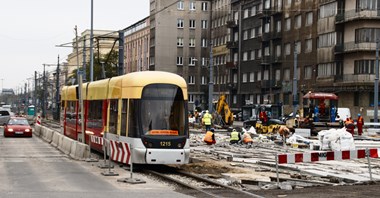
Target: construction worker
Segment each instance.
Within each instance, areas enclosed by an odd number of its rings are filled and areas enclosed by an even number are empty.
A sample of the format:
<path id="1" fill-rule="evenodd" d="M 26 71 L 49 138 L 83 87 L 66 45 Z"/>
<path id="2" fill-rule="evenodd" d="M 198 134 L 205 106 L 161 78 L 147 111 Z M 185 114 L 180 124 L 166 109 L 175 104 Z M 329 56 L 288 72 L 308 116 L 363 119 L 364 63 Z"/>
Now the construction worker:
<path id="1" fill-rule="evenodd" d="M 202 118 L 202 122 L 205 126 L 206 127 L 206 131 L 210 131 L 211 130 L 212 120 L 212 116 L 207 109 L 206 111 Z"/>
<path id="2" fill-rule="evenodd" d="M 354 122 L 351 117 L 347 117 L 346 121 L 345 122 L 346 131 L 352 134 L 353 137 L 354 135 L 354 131 L 355 127 Z"/>
<path id="3" fill-rule="evenodd" d="M 242 134 L 243 143 L 250 146 L 251 144 L 252 146 L 253 140 L 248 132 L 247 131 Z"/>
<path id="4" fill-rule="evenodd" d="M 238 144 L 241 139 L 240 134 L 235 130 L 237 129 L 233 129 L 230 135 L 230 144 Z"/>
<path id="5" fill-rule="evenodd" d="M 363 132 L 364 119 L 363 118 L 360 113 L 359 115 L 358 113 L 357 125 L 358 131 L 358 135 L 361 136 Z"/>
<path id="6" fill-rule="evenodd" d="M 265 111 L 265 108 L 263 108 L 259 114 L 259 118 L 263 125 L 267 125 L 268 119 L 268 117 Z"/>
<path id="7" fill-rule="evenodd" d="M 204 139 L 203 139 L 206 144 L 207 142 L 207 145 L 211 145 L 216 143 L 214 132 L 214 130 L 212 127 L 210 130 L 206 132 Z"/>
<path id="8" fill-rule="evenodd" d="M 278 132 L 282 138 L 284 144 L 286 140 L 286 136 L 287 138 L 290 134 L 290 132 L 289 128 L 284 125 L 281 125 L 279 128 Z"/>

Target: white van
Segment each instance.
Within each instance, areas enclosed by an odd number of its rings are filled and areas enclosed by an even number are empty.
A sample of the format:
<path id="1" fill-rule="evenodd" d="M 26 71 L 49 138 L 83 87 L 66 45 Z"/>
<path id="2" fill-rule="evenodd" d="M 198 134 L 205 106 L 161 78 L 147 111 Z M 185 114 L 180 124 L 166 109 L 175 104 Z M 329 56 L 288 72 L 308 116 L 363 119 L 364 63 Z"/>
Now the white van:
<path id="1" fill-rule="evenodd" d="M 344 121 L 348 118 L 351 117 L 350 109 L 348 108 L 339 108 L 338 106 L 337 112 L 337 116 L 338 114 L 343 121 Z M 336 121 L 339 121 L 338 117 L 337 119 L 336 117 Z"/>

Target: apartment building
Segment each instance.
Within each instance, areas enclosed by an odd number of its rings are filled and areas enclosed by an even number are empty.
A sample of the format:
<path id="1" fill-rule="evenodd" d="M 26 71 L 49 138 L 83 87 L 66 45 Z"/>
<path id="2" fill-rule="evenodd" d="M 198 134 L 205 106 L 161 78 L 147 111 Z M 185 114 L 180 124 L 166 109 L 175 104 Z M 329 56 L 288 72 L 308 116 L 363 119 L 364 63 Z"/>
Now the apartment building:
<path id="1" fill-rule="evenodd" d="M 125 49 L 124 53 L 125 65 L 124 71 L 127 73 L 139 71 L 144 71 L 149 70 L 149 52 L 150 30 L 150 20 L 148 16 L 140 21 L 128 27 L 124 31 L 124 41 L 125 45 L 124 49 Z"/>
<path id="2" fill-rule="evenodd" d="M 207 78 L 209 57 L 210 57 L 210 21 L 211 1 L 187 0 L 150 0 L 150 33 L 149 70 L 154 70 L 165 71 L 179 74 L 185 78 L 188 84 L 189 102 L 189 109 L 194 109 L 195 107 L 206 108 L 208 97 L 208 82 Z"/>

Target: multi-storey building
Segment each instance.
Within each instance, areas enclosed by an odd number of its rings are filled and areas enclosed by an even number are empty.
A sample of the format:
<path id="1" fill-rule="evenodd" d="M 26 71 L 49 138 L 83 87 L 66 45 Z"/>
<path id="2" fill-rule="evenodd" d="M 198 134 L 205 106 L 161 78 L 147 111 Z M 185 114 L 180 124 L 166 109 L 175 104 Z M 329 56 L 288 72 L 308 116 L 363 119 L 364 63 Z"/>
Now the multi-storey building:
<path id="1" fill-rule="evenodd" d="M 125 66 L 124 70 L 126 74 L 127 73 L 139 71 L 143 71 L 148 70 L 149 56 L 149 51 L 150 29 L 150 20 L 148 16 L 142 20 L 128 27 L 124 30 L 125 52 L 124 51 Z"/>
<path id="2" fill-rule="evenodd" d="M 166 71 L 179 74 L 187 80 L 189 97 L 189 110 L 198 106 L 202 108 L 206 108 L 208 97 L 208 65 L 210 54 L 210 20 L 211 2 L 207 1 L 191 0 L 150 0 L 150 33 L 149 70 L 155 70 Z"/>

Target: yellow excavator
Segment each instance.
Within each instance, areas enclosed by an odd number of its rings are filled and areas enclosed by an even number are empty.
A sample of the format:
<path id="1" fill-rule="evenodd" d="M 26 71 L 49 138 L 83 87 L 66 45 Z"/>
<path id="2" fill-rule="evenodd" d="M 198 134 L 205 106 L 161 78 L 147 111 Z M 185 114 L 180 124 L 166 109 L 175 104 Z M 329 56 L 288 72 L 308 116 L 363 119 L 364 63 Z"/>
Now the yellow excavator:
<path id="1" fill-rule="evenodd" d="M 233 114 L 230 109 L 226 101 L 226 97 L 225 95 L 221 95 L 216 105 L 216 112 L 221 116 L 221 120 L 222 122 L 223 128 L 230 126 L 232 126 L 234 119 Z"/>

